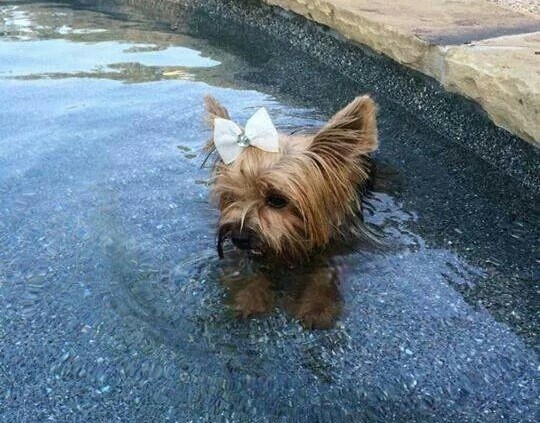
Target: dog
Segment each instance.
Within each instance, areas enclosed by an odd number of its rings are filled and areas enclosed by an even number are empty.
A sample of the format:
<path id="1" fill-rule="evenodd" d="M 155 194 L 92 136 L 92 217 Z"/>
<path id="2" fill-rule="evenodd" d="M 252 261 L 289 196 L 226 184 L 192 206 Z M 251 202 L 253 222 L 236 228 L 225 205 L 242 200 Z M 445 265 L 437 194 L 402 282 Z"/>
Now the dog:
<path id="1" fill-rule="evenodd" d="M 238 314 L 245 317 L 269 312 L 273 309 L 275 298 L 273 278 L 277 273 L 284 280 L 296 279 L 291 311 L 306 328 L 321 329 L 332 327 L 340 315 L 342 308 L 337 284 L 339 277 L 334 267 L 328 265 L 334 246 L 347 243 L 367 233 L 362 217 L 362 197 L 372 178 L 372 163 L 370 156 L 378 147 L 377 124 L 376 120 L 377 106 L 369 95 L 359 96 L 338 112 L 315 134 L 296 133 L 290 135 L 278 133 L 264 108 L 257 111 L 243 129 L 231 120 L 228 110 L 213 97 L 207 94 L 205 101 L 207 120 L 213 129 L 213 135 L 205 147 L 208 157 L 217 152 L 211 179 L 211 196 L 219 210 L 217 234 L 217 249 L 221 259 L 224 255 L 223 245 L 230 240 L 236 251 L 243 251 L 253 262 L 262 263 L 234 293 L 233 305 Z"/>

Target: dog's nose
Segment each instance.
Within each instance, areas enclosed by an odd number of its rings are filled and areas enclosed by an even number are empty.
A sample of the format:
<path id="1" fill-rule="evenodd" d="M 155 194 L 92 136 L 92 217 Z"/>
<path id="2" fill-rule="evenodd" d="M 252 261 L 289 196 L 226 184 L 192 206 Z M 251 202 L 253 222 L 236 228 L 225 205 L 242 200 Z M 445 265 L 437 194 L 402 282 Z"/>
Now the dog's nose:
<path id="1" fill-rule="evenodd" d="M 231 238 L 232 242 L 236 247 L 240 249 L 247 250 L 251 248 L 251 236 L 249 232 L 244 232 L 236 231 L 232 233 Z"/>

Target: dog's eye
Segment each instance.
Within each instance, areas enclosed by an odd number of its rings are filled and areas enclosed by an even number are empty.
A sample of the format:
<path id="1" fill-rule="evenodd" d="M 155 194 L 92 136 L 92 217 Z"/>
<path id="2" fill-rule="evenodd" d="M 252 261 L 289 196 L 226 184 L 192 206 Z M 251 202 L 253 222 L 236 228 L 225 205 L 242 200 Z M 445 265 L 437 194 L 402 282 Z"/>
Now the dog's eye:
<path id="1" fill-rule="evenodd" d="M 287 199 L 280 195 L 275 194 L 271 194 L 266 197 L 266 203 L 271 207 L 278 209 L 282 208 L 286 206 L 288 202 Z"/>

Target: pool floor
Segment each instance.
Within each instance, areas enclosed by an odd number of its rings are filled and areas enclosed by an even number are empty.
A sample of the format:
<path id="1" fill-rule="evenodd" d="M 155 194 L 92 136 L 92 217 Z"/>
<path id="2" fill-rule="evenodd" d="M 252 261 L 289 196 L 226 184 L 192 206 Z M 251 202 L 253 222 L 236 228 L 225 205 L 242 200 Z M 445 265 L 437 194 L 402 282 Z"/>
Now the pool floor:
<path id="1" fill-rule="evenodd" d="M 377 96 L 378 86 L 355 83 L 289 45 L 267 43 L 263 33 L 238 34 L 258 48 L 245 49 L 205 28 L 197 12 L 177 10 L 174 25 L 148 17 L 137 8 L 101 2 L 91 7 L 69 2 L 8 1 L 0 3 L 0 350 L 0 422 L 393 422 L 534 422 L 540 409 L 538 377 L 539 277 L 535 248 L 539 235 L 537 197 L 510 177 L 422 122 L 388 97 Z M 203 95 L 211 92 L 242 123 L 259 107 L 264 106 L 282 131 L 320 127 L 332 113 L 361 92 L 373 92 L 380 106 L 379 126 L 381 149 L 374 157 L 379 170 L 373 194 L 367 200 L 366 220 L 381 236 L 386 248 L 366 247 L 339 257 L 348 274 L 341 286 L 345 310 L 334 330 L 309 332 L 281 308 L 262 318 L 238 320 L 226 305 L 227 291 L 218 281 L 222 266 L 215 250 L 216 213 L 208 198 L 208 168 L 200 168 L 204 158 L 201 148 L 210 135 L 203 121 Z"/>

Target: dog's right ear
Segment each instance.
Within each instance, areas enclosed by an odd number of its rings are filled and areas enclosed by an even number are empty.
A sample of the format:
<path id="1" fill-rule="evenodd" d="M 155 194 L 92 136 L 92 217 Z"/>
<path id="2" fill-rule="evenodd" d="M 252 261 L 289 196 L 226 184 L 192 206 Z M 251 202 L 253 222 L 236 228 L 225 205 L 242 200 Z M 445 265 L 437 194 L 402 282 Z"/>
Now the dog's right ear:
<path id="1" fill-rule="evenodd" d="M 229 114 L 227 109 L 223 106 L 212 96 L 207 94 L 204 98 L 205 107 L 206 111 L 206 120 L 209 126 L 213 127 L 215 117 L 216 118 L 230 119 Z M 210 152 L 214 150 L 214 142 L 212 137 L 207 143 L 205 147 L 205 151 Z"/>
<path id="2" fill-rule="evenodd" d="M 345 160 L 349 160 L 361 155 L 370 153 L 376 150 L 378 146 L 376 117 L 377 107 L 374 101 L 369 96 L 365 95 L 356 98 L 344 108 L 335 114 L 329 121 L 315 136 L 310 147 L 311 151 L 324 158 L 339 162 Z"/>

